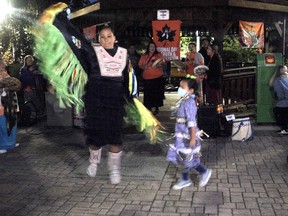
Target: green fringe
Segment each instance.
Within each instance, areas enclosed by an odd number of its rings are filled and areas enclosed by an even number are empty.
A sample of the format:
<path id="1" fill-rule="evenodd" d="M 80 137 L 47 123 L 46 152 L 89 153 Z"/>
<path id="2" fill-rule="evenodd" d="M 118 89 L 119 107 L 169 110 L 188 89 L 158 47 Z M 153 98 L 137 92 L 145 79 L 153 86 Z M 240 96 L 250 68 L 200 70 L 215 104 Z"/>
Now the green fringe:
<path id="1" fill-rule="evenodd" d="M 35 39 L 35 55 L 39 61 L 39 66 L 43 74 L 50 82 L 53 87 L 56 91 L 56 95 L 59 100 L 60 105 L 63 109 L 67 106 L 75 105 L 76 111 L 78 112 L 84 107 L 84 103 L 82 99 L 84 92 L 84 88 L 87 81 L 87 75 L 62 34 L 56 27 L 51 24 L 41 24 L 39 23 L 34 27 L 33 32 Z"/>

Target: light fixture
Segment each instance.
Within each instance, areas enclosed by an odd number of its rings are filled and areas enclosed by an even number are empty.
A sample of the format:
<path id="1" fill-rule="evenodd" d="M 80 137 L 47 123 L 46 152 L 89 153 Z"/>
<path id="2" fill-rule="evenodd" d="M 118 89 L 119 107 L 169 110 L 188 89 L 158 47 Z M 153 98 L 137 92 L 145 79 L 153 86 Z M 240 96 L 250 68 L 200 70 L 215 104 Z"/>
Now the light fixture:
<path id="1" fill-rule="evenodd" d="M 0 15 L 0 22 L 1 22 L 5 19 L 7 15 L 11 14 L 11 13 L 13 9 L 9 1 L 7 0 L 1 0 Z"/>

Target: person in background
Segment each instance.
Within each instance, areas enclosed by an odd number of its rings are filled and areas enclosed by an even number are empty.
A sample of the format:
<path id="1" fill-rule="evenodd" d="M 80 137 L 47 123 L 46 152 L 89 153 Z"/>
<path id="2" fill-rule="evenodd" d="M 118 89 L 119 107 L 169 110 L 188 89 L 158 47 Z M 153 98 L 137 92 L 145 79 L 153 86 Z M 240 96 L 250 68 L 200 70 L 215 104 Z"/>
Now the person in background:
<path id="1" fill-rule="evenodd" d="M 207 53 L 210 58 L 210 59 L 208 63 L 209 70 L 207 72 L 207 78 L 205 82 L 205 86 L 206 102 L 207 103 L 211 105 L 217 105 L 222 104 L 222 90 L 221 92 L 222 84 L 222 74 L 223 70 L 222 61 L 221 57 L 218 52 L 218 46 L 216 45 L 209 45 L 207 51 Z"/>
<path id="2" fill-rule="evenodd" d="M 288 74 L 287 67 L 285 66 L 279 66 L 278 70 L 277 70 L 275 78 L 273 84 L 273 86 L 275 94 L 276 101 L 275 106 L 273 110 L 275 117 L 275 118 L 281 129 L 279 132 L 281 134 L 288 134 Z"/>
<path id="3" fill-rule="evenodd" d="M 159 113 L 159 107 L 163 107 L 163 100 L 164 92 L 163 94 L 164 89 L 163 84 L 164 84 L 162 74 L 163 76 L 162 65 L 166 63 L 164 62 L 163 55 L 157 51 L 156 46 L 154 42 L 150 42 L 147 47 L 145 54 L 141 56 L 139 63 L 139 67 L 144 70 L 142 75 L 144 82 L 144 104 L 146 108 L 152 111 L 152 108 L 155 108 L 154 112 L 153 112 L 155 115 Z M 155 61 L 159 61 L 159 62 L 155 67 L 151 67 Z"/>
<path id="4" fill-rule="evenodd" d="M 204 65 L 204 58 L 201 53 L 197 53 L 196 50 L 196 44 L 194 43 L 189 43 L 188 47 L 189 51 L 189 54 L 188 52 L 186 58 L 187 74 L 194 75 L 194 68 L 200 65 Z"/>
<path id="5" fill-rule="evenodd" d="M 7 68 L 4 60 L 0 59 L 0 82 L 7 88 L 0 88 L 0 154 L 5 153 L 10 149 L 19 146 L 19 143 L 16 143 L 17 123 L 17 113 L 19 112 L 19 108 L 18 104 L 17 95 L 15 91 L 20 89 L 20 82 L 16 78 L 12 78 L 15 80 L 10 80 L 9 83 L 5 82 L 6 78 L 10 78 L 10 76 L 6 68 Z M 14 89 L 15 90 L 11 90 L 11 88 Z"/>
<path id="6" fill-rule="evenodd" d="M 24 95 L 24 99 L 25 101 L 29 100 L 33 97 L 34 97 L 35 92 L 34 91 L 36 88 L 36 84 L 35 73 L 38 71 L 36 65 L 34 64 L 34 60 L 33 56 L 29 55 L 26 55 L 24 58 L 24 62 L 23 66 L 20 70 L 19 75 L 19 79 L 21 82 L 22 88 Z"/>
<path id="7" fill-rule="evenodd" d="M 135 74 L 137 79 L 137 83 L 139 84 L 142 83 L 142 78 L 141 76 L 142 70 L 139 66 L 138 64 L 141 56 L 136 50 L 136 48 L 134 44 L 131 44 L 128 49 L 128 56 L 130 61 Z"/>
<path id="8" fill-rule="evenodd" d="M 201 53 L 204 58 L 204 64 L 207 66 L 210 60 L 210 57 L 207 53 L 208 46 L 210 46 L 210 41 L 206 38 L 205 37 L 202 41 L 202 46 L 200 50 L 199 49 L 199 53 Z"/>

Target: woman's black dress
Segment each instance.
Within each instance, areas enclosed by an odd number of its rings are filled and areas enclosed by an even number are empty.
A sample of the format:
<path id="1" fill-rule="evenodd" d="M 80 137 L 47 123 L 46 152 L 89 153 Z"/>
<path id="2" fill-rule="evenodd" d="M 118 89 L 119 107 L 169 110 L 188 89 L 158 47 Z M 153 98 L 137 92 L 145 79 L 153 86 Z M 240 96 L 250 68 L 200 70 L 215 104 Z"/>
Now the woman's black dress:
<path id="1" fill-rule="evenodd" d="M 93 67 L 88 76 L 88 82 L 86 86 L 86 91 L 84 100 L 85 104 L 85 110 L 86 114 L 84 122 L 85 122 L 85 134 L 87 135 L 86 144 L 89 145 L 93 145 L 99 147 L 109 144 L 117 145 L 121 145 L 121 133 L 123 125 L 124 108 L 125 98 L 128 88 L 127 79 L 128 81 L 128 72 L 127 63 L 121 77 L 105 77 L 101 76 L 97 58 L 95 63 L 94 61 Z M 117 51 L 117 46 L 113 49 L 106 51 L 113 57 Z"/>

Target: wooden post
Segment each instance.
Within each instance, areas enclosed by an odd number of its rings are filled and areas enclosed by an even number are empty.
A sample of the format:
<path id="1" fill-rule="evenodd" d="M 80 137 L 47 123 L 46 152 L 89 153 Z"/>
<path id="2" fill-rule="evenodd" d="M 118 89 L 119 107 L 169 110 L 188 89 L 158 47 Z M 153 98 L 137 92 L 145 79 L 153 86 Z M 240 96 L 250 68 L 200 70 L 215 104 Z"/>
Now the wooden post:
<path id="1" fill-rule="evenodd" d="M 286 16 L 285 14 L 283 25 L 283 62 L 284 62 L 286 50 Z"/>

